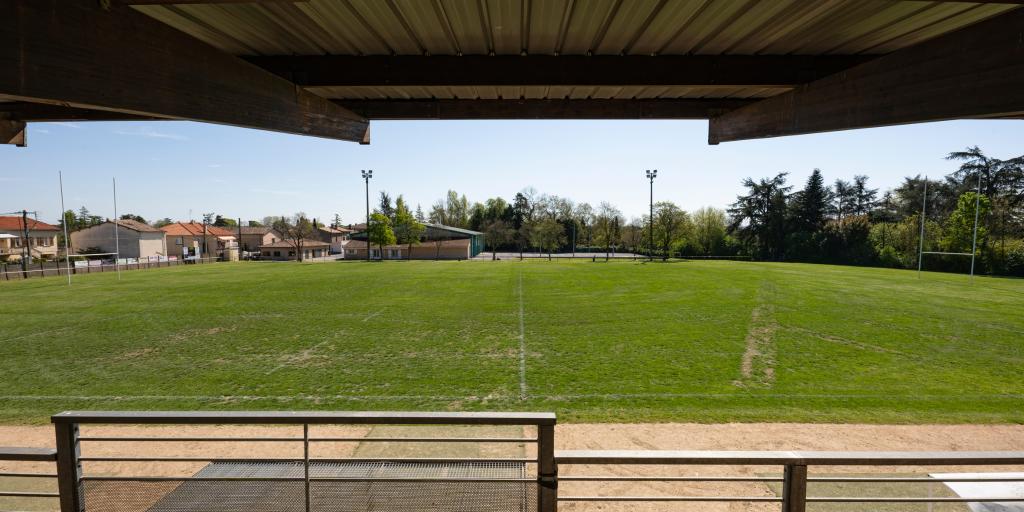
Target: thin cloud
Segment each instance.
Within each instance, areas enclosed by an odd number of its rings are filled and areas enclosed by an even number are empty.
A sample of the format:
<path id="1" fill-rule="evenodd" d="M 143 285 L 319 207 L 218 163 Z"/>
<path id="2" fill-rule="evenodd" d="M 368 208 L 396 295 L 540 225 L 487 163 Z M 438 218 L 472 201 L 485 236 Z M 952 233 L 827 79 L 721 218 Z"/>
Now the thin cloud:
<path id="1" fill-rule="evenodd" d="M 156 131 L 149 129 L 142 129 L 137 131 L 115 130 L 113 133 L 120 135 L 135 136 L 140 136 L 150 138 L 156 138 L 184 141 L 190 139 L 187 137 L 182 135 Z"/>
<path id="2" fill-rule="evenodd" d="M 219 168 L 223 166 L 220 164 L 208 164 L 207 167 L 210 168 Z"/>
<path id="3" fill-rule="evenodd" d="M 33 131 L 33 133 L 38 133 L 47 134 L 52 133 L 48 130 L 43 128 L 35 128 Z"/>
<path id="4" fill-rule="evenodd" d="M 65 122 L 52 122 L 51 125 L 60 126 L 68 128 L 78 129 L 82 127 L 81 126 L 75 123 Z"/>

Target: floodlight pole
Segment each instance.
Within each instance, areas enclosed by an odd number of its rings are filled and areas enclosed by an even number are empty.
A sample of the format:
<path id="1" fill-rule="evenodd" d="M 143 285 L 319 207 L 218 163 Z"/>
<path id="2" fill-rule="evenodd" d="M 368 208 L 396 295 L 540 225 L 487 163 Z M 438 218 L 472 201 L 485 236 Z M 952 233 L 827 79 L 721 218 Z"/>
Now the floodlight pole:
<path id="1" fill-rule="evenodd" d="M 654 245 L 653 224 L 654 221 L 653 216 L 653 181 L 657 175 L 658 170 L 646 170 L 646 176 L 649 180 L 650 184 L 649 218 L 649 261 L 653 261 L 653 249 Z"/>
<path id="2" fill-rule="evenodd" d="M 366 255 L 366 261 L 369 262 L 371 258 L 370 257 L 371 252 L 370 245 L 370 216 L 369 201 L 368 182 L 372 177 L 373 169 L 361 171 L 365 184 L 366 204 L 366 228 L 365 230 L 367 242 Z"/>
<path id="3" fill-rule="evenodd" d="M 65 240 L 65 257 L 68 283 L 69 287 L 72 283 L 70 260 L 69 234 L 68 232 L 67 221 L 62 182 L 62 172 L 58 171 L 61 208 L 62 222 Z"/>
<path id="4" fill-rule="evenodd" d="M 979 170 L 978 177 L 978 181 L 976 195 L 976 207 L 974 223 L 971 258 L 970 279 L 972 283 L 974 279 L 975 261 L 976 257 L 977 239 L 980 208 L 980 197 L 982 176 Z"/>
<path id="5" fill-rule="evenodd" d="M 924 184 L 922 204 L 921 221 L 920 225 L 919 248 L 918 277 L 919 279 L 922 270 L 923 248 L 923 240 L 925 229 L 925 222 L 927 198 L 927 190 L 928 178 L 926 174 Z"/>
<path id="6" fill-rule="evenodd" d="M 115 267 L 119 281 L 121 278 L 119 263 L 120 259 L 119 254 L 119 229 L 116 193 L 116 178 L 112 178 L 113 190 L 114 221 L 115 235 Z"/>

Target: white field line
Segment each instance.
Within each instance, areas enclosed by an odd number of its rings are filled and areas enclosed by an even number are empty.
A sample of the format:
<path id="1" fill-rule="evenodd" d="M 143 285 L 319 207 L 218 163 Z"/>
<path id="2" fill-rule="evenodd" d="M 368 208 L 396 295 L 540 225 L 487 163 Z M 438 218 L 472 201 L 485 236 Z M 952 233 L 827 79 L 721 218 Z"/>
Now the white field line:
<path id="1" fill-rule="evenodd" d="M 354 401 L 399 401 L 403 400 L 474 401 L 505 400 L 519 398 L 508 396 L 491 396 L 487 397 L 444 395 L 338 395 L 114 395 L 0 395 L 0 400 L 20 401 L 71 400 L 89 401 L 106 400 L 117 401 L 148 400 L 153 401 L 174 400 L 225 401 L 231 400 L 252 401 L 266 400 L 283 401 L 326 401 L 331 400 Z M 531 399 L 560 401 L 586 399 L 628 400 L 637 399 L 682 398 L 717 398 L 726 399 L 773 398 L 790 399 L 794 398 L 811 399 L 878 399 L 890 401 L 952 400 L 975 399 L 1024 399 L 1024 394 L 907 395 L 903 396 L 888 394 L 837 394 L 763 393 L 624 393 L 620 394 L 581 394 L 531 395 Z"/>
<path id="2" fill-rule="evenodd" d="M 520 399 L 524 401 L 527 397 L 526 368 L 526 355 L 525 332 L 524 306 L 523 297 L 523 281 L 522 272 L 520 269 L 518 281 L 518 295 L 519 317 L 519 375 Z"/>
<path id="3" fill-rule="evenodd" d="M 366 317 L 361 321 L 366 322 L 377 316 L 378 316 L 384 312 L 385 308 L 383 308 L 381 309 L 366 316 Z"/>

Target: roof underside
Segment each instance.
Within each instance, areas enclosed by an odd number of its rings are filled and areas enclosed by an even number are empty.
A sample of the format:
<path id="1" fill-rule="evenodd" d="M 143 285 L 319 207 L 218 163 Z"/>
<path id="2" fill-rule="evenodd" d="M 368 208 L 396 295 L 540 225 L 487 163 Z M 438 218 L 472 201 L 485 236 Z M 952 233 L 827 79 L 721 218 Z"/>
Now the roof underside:
<path id="1" fill-rule="evenodd" d="M 589 0 L 585 2 L 570 0 L 311 0 L 304 2 L 284 2 L 135 6 L 141 12 L 232 54 L 240 56 L 325 55 L 609 55 L 616 56 L 681 55 L 879 55 L 905 48 L 1018 7 L 1010 4 L 884 0 Z M 636 85 L 560 85 L 391 86 L 385 85 L 307 87 L 309 91 L 329 99 L 606 99 L 765 98 L 787 91 L 790 87 Z"/>

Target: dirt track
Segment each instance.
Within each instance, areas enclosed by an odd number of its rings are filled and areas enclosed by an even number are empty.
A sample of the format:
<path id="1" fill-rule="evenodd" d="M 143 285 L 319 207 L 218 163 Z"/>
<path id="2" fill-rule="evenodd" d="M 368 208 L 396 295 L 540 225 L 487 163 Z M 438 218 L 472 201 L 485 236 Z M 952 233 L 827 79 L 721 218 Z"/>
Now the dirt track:
<path id="1" fill-rule="evenodd" d="M 914 426 L 795 424 L 564 424 L 556 428 L 557 449 L 672 449 L 705 450 L 1017 450 L 1024 451 L 1024 425 L 932 425 Z M 83 455 L 153 456 L 301 457 L 301 443 L 96 443 L 84 445 Z M 776 496 L 773 490 L 761 483 L 632 483 L 594 484 L 565 482 L 559 494 L 602 494 L 657 495 L 662 494 Z M 391 455 L 516 456 L 531 455 L 530 450 L 513 444 L 500 449 L 471 446 L 439 444 L 416 448 L 396 443 L 325 443 L 314 456 Z M 152 436 L 289 437 L 301 436 L 301 430 L 293 427 L 165 427 L 83 426 L 82 436 Z M 560 475 L 684 475 L 749 476 L 777 473 L 779 468 L 738 467 L 625 467 L 607 468 L 562 466 Z M 95 462 L 86 464 L 86 473 L 114 475 L 189 475 L 205 463 L 165 463 Z M 569 510 L 777 510 L 777 504 L 695 504 L 691 509 L 677 504 L 566 504 L 560 508 Z M 314 427 L 313 436 L 401 436 L 416 432 L 425 435 L 467 435 L 447 429 L 424 432 L 413 427 Z M 53 428 L 49 426 L 0 426 L 0 446 L 53 446 Z M 943 468 L 894 468 L 887 470 L 860 468 L 840 468 L 832 470 L 847 473 L 890 472 L 923 474 Z M 478 434 L 487 436 L 520 434 L 506 428 Z M 29 467 L 21 464 L 17 469 L 52 470 L 44 465 Z M 15 469 L 10 463 L 0 465 L 0 471 Z M 933 510 L 964 510 L 937 507 Z M 954 472 L 965 468 L 947 468 Z"/>

